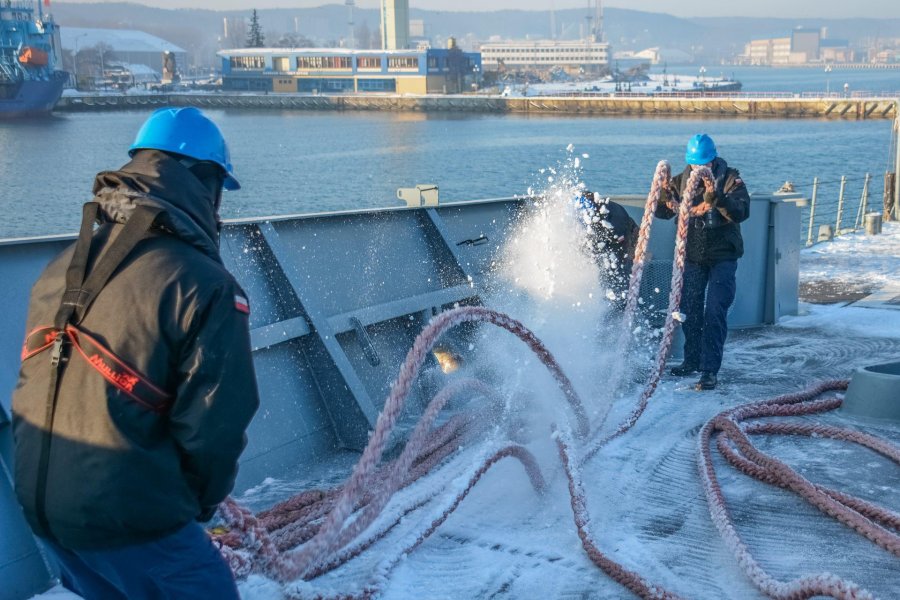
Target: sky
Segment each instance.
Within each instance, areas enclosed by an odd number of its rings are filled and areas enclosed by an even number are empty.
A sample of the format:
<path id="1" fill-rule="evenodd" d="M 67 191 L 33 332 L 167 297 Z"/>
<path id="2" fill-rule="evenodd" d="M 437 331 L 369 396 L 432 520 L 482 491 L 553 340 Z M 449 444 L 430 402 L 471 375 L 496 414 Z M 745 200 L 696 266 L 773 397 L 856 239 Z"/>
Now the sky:
<path id="1" fill-rule="evenodd" d="M 677 2 L 660 0 L 605 1 L 604 6 L 627 8 L 651 12 L 663 12 L 685 17 L 709 16 L 714 17 L 728 16 L 826 18 L 868 17 L 873 18 L 900 18 L 900 3 L 896 0 L 866 0 L 862 2 L 849 2 L 834 0 L 757 0 L 753 2 L 731 3 L 718 0 L 681 0 Z M 548 9 L 555 5 L 557 9 L 587 7 L 587 1 L 572 0 L 468 0 L 410 0 L 411 8 L 454 11 L 515 9 L 534 10 Z M 308 7 L 326 4 L 343 4 L 343 0 L 131 0 L 143 4 L 164 8 L 202 8 L 224 10 L 258 8 L 273 8 Z M 364 8 L 373 8 L 379 5 L 377 0 L 356 0 L 357 6 Z M 66 0 L 70 2 L 96 2 L 99 0 Z"/>

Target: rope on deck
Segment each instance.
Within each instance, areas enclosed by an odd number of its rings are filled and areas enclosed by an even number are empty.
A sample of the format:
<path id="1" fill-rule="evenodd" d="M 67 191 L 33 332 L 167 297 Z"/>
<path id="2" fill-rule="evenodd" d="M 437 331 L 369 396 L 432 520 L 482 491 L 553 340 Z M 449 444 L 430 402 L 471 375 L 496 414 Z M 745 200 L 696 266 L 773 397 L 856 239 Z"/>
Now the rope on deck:
<path id="1" fill-rule="evenodd" d="M 507 444 L 482 458 L 466 475 L 449 485 L 423 490 L 393 509 L 395 517 L 376 523 L 394 494 L 426 475 L 452 455 L 484 420 L 477 415 L 456 415 L 436 429 L 432 428 L 441 410 L 451 399 L 463 393 L 501 402 L 494 389 L 474 379 L 452 382 L 431 400 L 398 459 L 380 466 L 385 449 L 413 383 L 438 338 L 449 329 L 464 322 L 488 322 L 515 334 L 534 352 L 556 380 L 571 409 L 578 440 L 586 446 L 577 459 L 568 426 L 553 426 L 553 435 L 566 476 L 575 525 L 587 555 L 596 566 L 641 599 L 677 600 L 681 597 L 650 582 L 603 554 L 589 532 L 590 517 L 578 470 L 610 442 L 630 430 L 644 412 L 659 383 L 671 345 L 681 297 L 690 201 L 682 201 L 678 208 L 678 225 L 669 306 L 660 346 L 650 376 L 634 409 L 613 432 L 596 441 L 600 428 L 592 435 L 586 410 L 568 377 L 543 343 L 519 321 L 485 307 L 467 306 L 440 313 L 417 337 L 393 385 L 365 451 L 345 484 L 331 489 L 304 491 L 256 515 L 229 497 L 219 508 L 229 530 L 213 537 L 238 578 L 262 572 L 285 584 L 286 596 L 309 598 L 309 590 L 297 590 L 291 582 L 308 581 L 334 570 L 364 552 L 400 524 L 406 516 L 444 498 L 432 519 L 403 550 L 382 562 L 374 579 L 352 592 L 316 592 L 318 599 L 367 599 L 379 594 L 391 571 L 447 519 L 491 467 L 504 458 L 515 458 L 523 465 L 534 490 L 540 494 L 547 486 L 534 456 L 523 445 Z M 723 411 L 704 426 L 699 437 L 699 469 L 713 521 L 749 578 L 763 593 L 778 599 L 804 599 L 821 594 L 843 599 L 869 599 L 873 595 L 853 583 L 829 574 L 802 577 L 787 583 L 778 582 L 761 568 L 740 538 L 731 519 L 712 462 L 710 447 L 713 436 L 722 455 L 734 466 L 757 479 L 795 491 L 823 511 L 900 557 L 900 515 L 861 499 L 811 483 L 783 463 L 757 450 L 748 436 L 766 434 L 819 436 L 859 443 L 900 463 L 900 449 L 881 439 L 857 432 L 821 425 L 767 422 L 744 424 L 745 419 L 822 413 L 840 406 L 840 398 L 808 402 L 828 391 L 847 389 L 847 381 L 826 381 L 804 391 Z M 654 175 L 636 247 L 619 347 L 625 352 L 630 342 L 653 215 L 670 176 L 670 164 L 661 160 Z M 691 199 L 712 173 L 705 166 L 691 172 L 683 196 Z M 613 380 L 617 387 L 621 381 L 623 366 L 618 365 Z"/>
<path id="2" fill-rule="evenodd" d="M 691 204 L 690 200 L 699 190 L 704 181 L 714 182 L 713 174 L 708 167 L 701 167 L 692 171 L 686 184 L 683 198 L 678 207 L 678 220 L 675 244 L 675 254 L 667 314 L 662 337 L 651 373 L 638 401 L 631 412 L 614 431 L 595 442 L 583 455 L 578 464 L 582 465 L 592 458 L 605 446 L 631 429 L 646 409 L 650 398 L 654 394 L 664 371 L 674 335 L 676 321 L 682 318 L 679 310 L 683 286 L 683 276 L 686 252 L 686 244 Z M 661 161 L 657 166 L 644 214 L 636 248 L 635 263 L 637 268 L 632 274 L 624 318 L 628 327 L 622 331 L 618 347 L 626 353 L 630 344 L 631 326 L 640 290 L 645 251 L 653 214 L 660 198 L 662 188 L 667 182 L 670 171 L 667 161 Z M 621 383 L 623 359 L 617 368 L 617 375 L 613 380 L 613 387 L 618 388 Z"/>
<path id="3" fill-rule="evenodd" d="M 769 597 L 786 600 L 803 599 L 822 596 L 851 600 L 874 598 L 872 594 L 851 581 L 827 573 L 803 576 L 788 582 L 780 582 L 764 570 L 741 539 L 727 509 L 727 504 L 712 463 L 711 440 L 716 437 L 716 447 L 729 463 L 744 473 L 757 479 L 795 492 L 823 512 L 849 527 L 896 556 L 900 556 L 900 515 L 864 500 L 814 484 L 784 463 L 758 450 L 750 440 L 749 435 L 772 434 L 822 437 L 856 443 L 880 453 L 900 465 L 900 448 L 882 439 L 856 431 L 824 425 L 801 423 L 760 422 L 744 424 L 745 420 L 754 418 L 796 416 L 818 414 L 841 407 L 842 397 L 812 401 L 826 392 L 847 390 L 848 380 L 833 380 L 821 382 L 805 390 L 763 401 L 744 405 L 721 412 L 703 426 L 698 441 L 698 466 L 712 519 L 721 536 L 750 580 Z"/>

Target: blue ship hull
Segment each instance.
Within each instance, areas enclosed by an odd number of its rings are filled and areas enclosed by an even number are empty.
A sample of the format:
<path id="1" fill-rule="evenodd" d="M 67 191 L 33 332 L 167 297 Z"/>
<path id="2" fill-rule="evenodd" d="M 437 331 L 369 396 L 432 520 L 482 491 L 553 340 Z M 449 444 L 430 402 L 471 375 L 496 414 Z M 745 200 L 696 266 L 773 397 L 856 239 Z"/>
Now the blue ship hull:
<path id="1" fill-rule="evenodd" d="M 58 70 L 49 81 L 42 81 L 26 80 L 16 84 L 10 84 L 6 94 L 0 93 L 0 119 L 18 118 L 45 115 L 49 114 L 61 96 L 65 84 L 69 74 Z"/>

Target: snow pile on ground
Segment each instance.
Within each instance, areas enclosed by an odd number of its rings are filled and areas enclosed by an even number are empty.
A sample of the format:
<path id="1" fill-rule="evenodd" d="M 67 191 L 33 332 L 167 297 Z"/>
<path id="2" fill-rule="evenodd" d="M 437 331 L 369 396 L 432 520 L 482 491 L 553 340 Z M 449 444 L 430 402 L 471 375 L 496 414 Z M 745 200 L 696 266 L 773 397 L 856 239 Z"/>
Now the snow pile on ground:
<path id="1" fill-rule="evenodd" d="M 840 236 L 829 242 L 817 244 L 801 251 L 800 268 L 801 283 L 808 283 L 820 281 L 831 281 L 850 286 L 864 286 L 876 289 L 889 284 L 898 284 L 897 275 L 900 271 L 900 223 L 896 222 L 883 223 L 883 234 L 869 237 L 862 231 Z"/>

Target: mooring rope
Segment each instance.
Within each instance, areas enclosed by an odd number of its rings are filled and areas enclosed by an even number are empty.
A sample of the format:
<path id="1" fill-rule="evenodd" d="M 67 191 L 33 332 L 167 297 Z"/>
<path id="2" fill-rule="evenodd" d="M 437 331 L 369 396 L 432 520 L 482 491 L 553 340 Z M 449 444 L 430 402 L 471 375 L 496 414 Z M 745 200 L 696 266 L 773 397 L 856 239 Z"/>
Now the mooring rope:
<path id="1" fill-rule="evenodd" d="M 452 498 L 436 509 L 435 516 L 404 549 L 381 563 L 377 577 L 353 592 L 314 592 L 290 583 L 313 579 L 338 568 L 384 538 L 412 512 L 423 509 L 448 490 L 442 486 L 428 488 L 393 509 L 393 516 L 376 523 L 394 494 L 418 480 L 454 453 L 480 420 L 471 415 L 455 415 L 438 428 L 431 428 L 446 403 L 463 392 L 497 402 L 495 390 L 475 380 L 454 381 L 432 398 L 398 459 L 379 467 L 386 446 L 413 383 L 435 343 L 446 330 L 464 322 L 488 322 L 508 330 L 524 341 L 550 371 L 574 413 L 578 437 L 583 440 L 591 433 L 586 411 L 572 384 L 548 349 L 520 322 L 488 308 L 470 306 L 440 313 L 417 337 L 393 385 L 368 444 L 346 484 L 330 490 L 307 490 L 256 515 L 229 497 L 220 508 L 229 531 L 213 537 L 238 578 L 260 571 L 287 585 L 286 597 L 360 600 L 379 595 L 391 571 L 447 519 L 492 466 L 507 456 L 521 461 L 535 491 L 541 493 L 547 486 L 534 456 L 520 444 L 507 444 L 481 460 Z M 756 479 L 791 490 L 893 554 L 900 557 L 900 515 L 868 501 L 809 482 L 785 464 L 759 451 L 750 441 L 750 435 L 804 435 L 858 443 L 900 463 L 900 449 L 876 436 L 824 425 L 765 422 L 743 423 L 752 418 L 816 414 L 839 407 L 841 398 L 811 401 L 825 392 L 846 389 L 847 381 L 825 381 L 805 391 L 728 409 L 709 421 L 699 433 L 699 467 L 713 522 L 755 586 L 774 599 L 805 599 L 819 594 L 848 599 L 872 598 L 871 594 L 854 583 L 830 574 L 802 577 L 787 583 L 779 582 L 762 570 L 736 532 L 713 467 L 710 450 L 712 437 L 727 462 Z M 607 444 L 632 428 L 646 408 L 660 381 L 671 344 L 681 298 L 690 201 L 679 203 L 674 265 L 667 317 L 653 369 L 634 409 L 612 433 L 588 445 L 577 461 L 568 427 L 552 428 L 567 482 L 577 533 L 590 560 L 613 579 L 643 599 L 675 600 L 679 597 L 618 564 L 600 551 L 589 530 L 590 517 L 578 469 Z M 668 162 L 660 161 L 654 175 L 636 247 L 620 341 L 624 349 L 630 344 L 652 218 L 670 174 Z M 705 180 L 712 180 L 712 174 L 705 166 L 690 173 L 683 198 L 692 198 Z M 621 371 L 612 378 L 620 382 Z"/>
<path id="2" fill-rule="evenodd" d="M 585 409 L 572 384 L 550 352 L 538 338 L 520 322 L 501 313 L 480 306 L 466 306 L 447 311 L 436 316 L 416 339 L 404 362 L 376 424 L 375 429 L 363 454 L 322 526 L 313 538 L 302 547 L 292 552 L 280 562 L 275 573 L 280 580 L 287 581 L 299 578 L 306 574 L 322 556 L 334 548 L 344 525 L 369 483 L 400 413 L 413 382 L 439 337 L 450 328 L 465 322 L 486 322 L 505 329 L 525 342 L 544 364 L 556 380 L 575 413 L 580 433 L 585 436 L 590 429 Z"/>
<path id="3" fill-rule="evenodd" d="M 742 422 L 750 418 L 795 416 L 817 414 L 840 407 L 843 399 L 835 398 L 811 402 L 825 392 L 847 390 L 848 380 L 834 380 L 822 382 L 805 390 L 723 411 L 707 422 L 701 430 L 698 442 L 698 465 L 711 516 L 721 536 L 750 580 L 766 595 L 780 599 L 804 599 L 822 595 L 843 599 L 874 598 L 871 593 L 852 582 L 828 573 L 801 577 L 789 582 L 780 582 L 766 572 L 753 557 L 749 549 L 741 539 L 732 520 L 712 462 L 711 441 L 719 433 L 716 445 L 728 462 L 743 472 L 757 479 L 795 492 L 823 512 L 856 531 L 896 556 L 900 556 L 900 536 L 887 528 L 897 529 L 900 519 L 897 514 L 866 501 L 813 484 L 784 463 L 758 450 L 750 441 L 748 435 L 769 434 L 804 435 L 854 442 L 878 452 L 900 464 L 900 448 L 874 436 L 851 430 L 824 425 L 767 422 L 748 424 Z"/>
<path id="4" fill-rule="evenodd" d="M 571 506 L 577 531 L 585 551 L 594 564 L 614 580 L 631 591 L 640 598 L 656 600 L 680 600 L 679 596 L 647 581 L 636 572 L 628 570 L 602 553 L 593 540 L 588 529 L 590 518 L 582 485 L 572 454 L 569 436 L 554 428 L 554 435 L 560 457 L 567 477 Z"/>
<path id="5" fill-rule="evenodd" d="M 650 398 L 654 393 L 664 372 L 675 331 L 676 316 L 680 319 L 679 310 L 683 286 L 683 276 L 686 252 L 686 242 L 690 217 L 691 199 L 696 195 L 704 181 L 715 182 L 710 168 L 701 167 L 692 171 L 685 186 L 682 199 L 678 206 L 678 217 L 674 257 L 668 308 L 662 336 L 653 367 L 643 390 L 635 406 L 630 413 L 613 432 L 603 437 L 588 448 L 579 461 L 580 466 L 592 458 L 607 444 L 630 430 L 636 423 L 645 410 Z M 662 161 L 657 167 L 647 204 L 639 238 L 649 237 L 651 219 L 646 218 L 655 208 L 669 170 L 668 162 Z M 626 320 L 630 322 L 637 303 L 636 297 L 639 293 L 643 268 L 643 264 L 632 276 L 626 313 Z M 624 357 L 629 346 L 631 332 L 630 327 L 622 332 L 623 337 L 620 342 Z M 635 259 L 643 263 L 643 248 L 641 248 L 639 257 L 637 248 Z M 617 388 L 620 384 L 621 376 L 613 383 Z M 625 358 L 619 361 L 619 365 L 624 364 Z"/>

